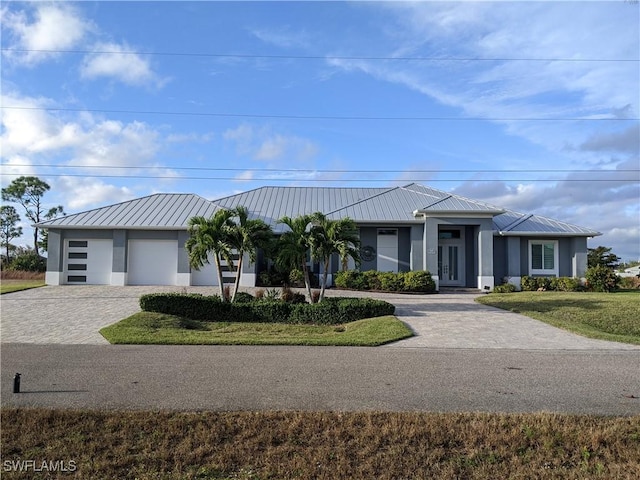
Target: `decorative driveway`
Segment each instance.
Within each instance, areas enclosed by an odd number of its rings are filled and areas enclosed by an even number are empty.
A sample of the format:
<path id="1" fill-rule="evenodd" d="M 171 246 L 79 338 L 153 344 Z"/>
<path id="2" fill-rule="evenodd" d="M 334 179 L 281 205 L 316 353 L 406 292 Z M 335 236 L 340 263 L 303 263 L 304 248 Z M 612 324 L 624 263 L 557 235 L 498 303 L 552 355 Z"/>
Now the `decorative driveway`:
<path id="1" fill-rule="evenodd" d="M 590 339 L 573 334 L 521 315 L 482 305 L 474 301 L 475 295 L 462 294 L 412 295 L 386 294 L 372 294 L 397 306 L 398 317 L 412 328 L 417 336 L 388 345 L 383 348 L 423 348 L 561 350 L 640 350 L 640 346 Z M 3 343 L 73 344 L 108 344 L 98 332 L 102 328 L 129 316 L 139 311 L 139 297 L 145 293 L 166 291 L 181 292 L 185 289 L 181 287 L 49 286 L 1 295 L 1 313 L 0 338 Z M 373 296 L 369 293 L 329 290 L 328 295 L 355 296 Z M 217 291 L 211 287 L 187 287 L 188 292 L 211 294 Z"/>

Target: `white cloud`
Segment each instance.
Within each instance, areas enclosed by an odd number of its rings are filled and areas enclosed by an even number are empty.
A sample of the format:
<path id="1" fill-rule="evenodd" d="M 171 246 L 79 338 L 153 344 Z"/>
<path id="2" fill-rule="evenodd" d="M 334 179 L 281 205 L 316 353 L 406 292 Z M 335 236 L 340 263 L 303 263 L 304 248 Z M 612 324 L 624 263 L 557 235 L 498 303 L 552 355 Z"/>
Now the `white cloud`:
<path id="1" fill-rule="evenodd" d="M 94 27 L 89 21 L 85 20 L 75 8 L 67 3 L 45 3 L 37 4 L 32 12 L 25 10 L 13 11 L 6 8 L 2 10 L 3 23 L 9 32 L 6 48 L 32 50 L 27 52 L 4 52 L 5 57 L 12 59 L 24 64 L 32 65 L 59 55 L 55 50 L 68 50 L 79 44 Z"/>
<path id="2" fill-rule="evenodd" d="M 24 97 L 17 95 L 5 95 L 1 97 L 2 105 L 27 107 L 27 109 L 5 109 L 2 118 L 2 133 L 0 140 L 3 146 L 2 158 L 12 158 L 18 155 L 29 159 L 41 154 L 45 158 L 64 153 L 69 165 L 80 166 L 90 166 L 113 165 L 126 167 L 146 165 L 157 154 L 161 140 L 158 132 L 142 122 L 135 121 L 128 123 L 98 118 L 86 112 L 78 115 L 72 119 L 63 118 L 45 110 L 37 110 L 51 105 L 50 100 Z"/>
<path id="3" fill-rule="evenodd" d="M 273 133 L 269 127 L 255 128 L 248 124 L 242 124 L 234 129 L 229 129 L 222 134 L 224 139 L 235 144 L 237 155 L 249 156 L 255 160 L 276 164 L 286 161 L 292 161 L 300 163 L 308 163 L 316 157 L 319 151 L 318 146 L 310 140 L 296 136 Z"/>
<path id="4" fill-rule="evenodd" d="M 310 39 L 308 33 L 304 31 L 294 31 L 289 27 L 284 27 L 277 29 L 271 29 L 259 28 L 251 30 L 251 34 L 263 42 L 279 47 L 288 48 L 301 47 L 305 48 L 311 45 Z"/>
<path id="5" fill-rule="evenodd" d="M 80 69 L 82 78 L 92 79 L 103 77 L 114 79 L 133 86 L 152 85 L 161 88 L 168 80 L 162 79 L 153 71 L 149 59 L 135 52 L 135 49 L 126 44 L 106 43 L 100 43 L 94 46 L 95 53 L 88 54 L 84 59 Z"/>
<path id="6" fill-rule="evenodd" d="M 92 178 L 74 177 L 65 177 L 58 178 L 52 187 L 57 191 L 64 204 L 65 208 L 69 211 L 85 209 L 94 205 L 112 204 L 132 199 L 136 196 L 130 188 L 117 186 L 104 183 L 102 180 Z"/>

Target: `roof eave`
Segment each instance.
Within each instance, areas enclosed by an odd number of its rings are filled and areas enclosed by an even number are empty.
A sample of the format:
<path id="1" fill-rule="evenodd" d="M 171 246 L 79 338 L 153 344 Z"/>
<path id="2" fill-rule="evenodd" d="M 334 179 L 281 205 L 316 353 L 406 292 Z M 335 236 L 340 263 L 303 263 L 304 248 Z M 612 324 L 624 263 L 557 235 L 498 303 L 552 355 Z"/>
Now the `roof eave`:
<path id="1" fill-rule="evenodd" d="M 494 235 L 501 236 L 534 237 L 548 236 L 546 237 L 586 237 L 591 238 L 603 235 L 601 232 L 552 232 L 544 231 L 534 232 L 503 231 L 494 231 Z"/>
<path id="2" fill-rule="evenodd" d="M 451 211 L 443 210 L 423 210 L 419 209 L 413 211 L 414 217 L 422 216 L 425 217 L 442 217 L 442 216 L 471 218 L 475 217 L 490 218 L 500 215 L 506 212 L 506 210 L 464 210 L 466 211 L 456 210 Z"/>

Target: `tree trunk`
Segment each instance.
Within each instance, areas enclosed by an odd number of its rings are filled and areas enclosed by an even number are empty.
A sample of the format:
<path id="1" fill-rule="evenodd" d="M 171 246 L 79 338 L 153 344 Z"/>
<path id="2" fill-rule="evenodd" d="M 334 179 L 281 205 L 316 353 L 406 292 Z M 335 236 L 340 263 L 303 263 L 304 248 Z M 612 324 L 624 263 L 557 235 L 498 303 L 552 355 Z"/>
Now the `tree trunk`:
<path id="1" fill-rule="evenodd" d="M 309 299 L 309 302 L 312 303 L 312 298 L 310 282 L 310 278 L 308 268 L 308 267 L 305 260 L 302 264 L 302 267 L 304 275 L 305 285 Z"/>
<path id="2" fill-rule="evenodd" d="M 38 240 L 38 229 L 36 228 L 34 228 L 34 248 L 36 255 L 40 256 L 39 255 Z"/>
<path id="3" fill-rule="evenodd" d="M 240 280 L 242 271 L 243 257 L 243 252 L 239 252 L 239 258 L 236 273 L 236 278 L 234 284 L 234 288 L 231 300 L 232 304 L 234 301 L 239 288 Z"/>
<path id="4" fill-rule="evenodd" d="M 218 252 L 214 253 L 214 258 L 218 280 L 220 294 L 222 301 L 226 301 L 226 299 L 224 293 L 224 287 L 222 271 L 220 258 Z"/>
<path id="5" fill-rule="evenodd" d="M 324 299 L 327 280 L 328 276 L 329 262 L 329 258 L 327 258 L 324 263 L 324 267 L 323 276 L 319 301 L 321 301 Z"/>

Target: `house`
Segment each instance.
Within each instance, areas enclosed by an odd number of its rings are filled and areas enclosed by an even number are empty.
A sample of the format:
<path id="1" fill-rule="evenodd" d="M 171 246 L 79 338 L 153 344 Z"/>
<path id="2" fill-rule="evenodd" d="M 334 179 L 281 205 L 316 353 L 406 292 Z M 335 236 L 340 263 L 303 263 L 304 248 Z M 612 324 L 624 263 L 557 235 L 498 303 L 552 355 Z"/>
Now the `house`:
<path id="1" fill-rule="evenodd" d="M 522 276 L 565 276 L 583 278 L 587 267 L 587 238 L 597 236 L 599 232 L 537 215 L 521 213 L 413 183 L 400 187 L 378 188 L 264 187 L 211 201 L 192 194 L 157 194 L 39 223 L 39 227 L 49 229 L 47 284 L 176 285 L 212 285 L 216 280 L 212 265 L 198 271 L 190 268 L 185 247 L 188 219 L 196 215 L 210 217 L 216 210 L 245 206 L 252 217 L 262 219 L 280 234 L 286 227 L 276 221 L 283 216 L 293 217 L 318 211 L 333 219 L 349 217 L 357 223 L 362 246 L 361 270 L 399 271 L 424 270 L 431 272 L 438 287 L 464 287 L 491 289 L 505 280 L 518 286 Z M 254 286 L 262 261 L 252 265 L 246 262 L 242 277 L 243 286 Z M 336 257 L 332 271 L 339 269 Z"/>

